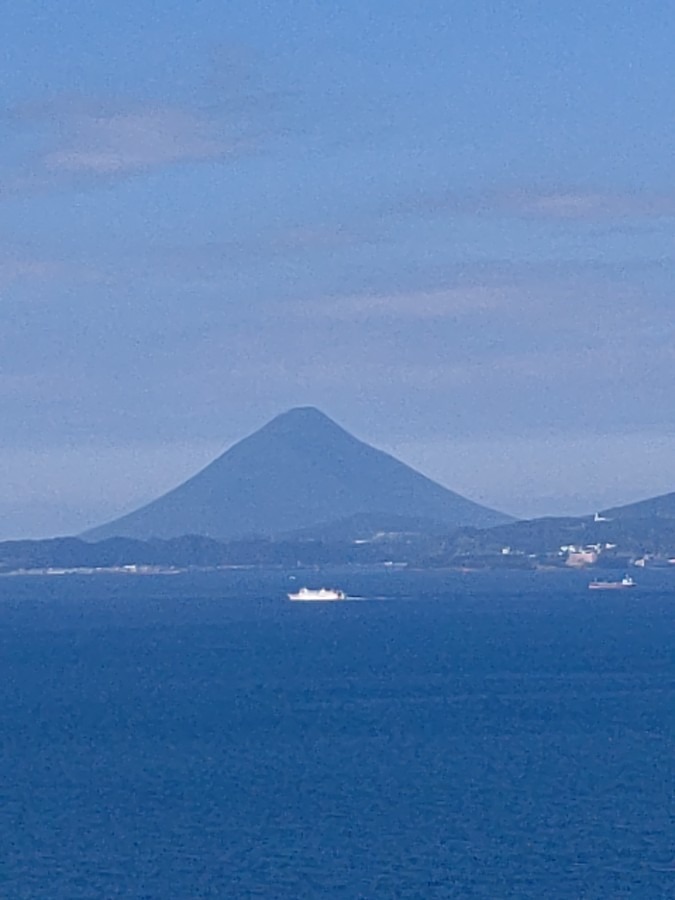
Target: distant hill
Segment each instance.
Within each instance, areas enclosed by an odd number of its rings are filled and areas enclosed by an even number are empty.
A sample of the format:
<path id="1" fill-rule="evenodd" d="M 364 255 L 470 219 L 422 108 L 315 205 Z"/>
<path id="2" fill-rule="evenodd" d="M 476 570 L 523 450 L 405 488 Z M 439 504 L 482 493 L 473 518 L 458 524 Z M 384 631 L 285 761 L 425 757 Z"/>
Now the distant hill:
<path id="1" fill-rule="evenodd" d="M 573 517 L 548 517 L 504 523 L 476 535 L 476 541 L 486 548 L 497 548 L 502 545 L 534 552 L 542 551 L 566 544 L 617 542 L 626 546 L 639 547 L 644 545 L 656 548 L 665 543 L 670 546 L 675 530 L 675 492 L 612 508 L 597 514 Z"/>
<path id="2" fill-rule="evenodd" d="M 436 547 L 439 540 L 420 535 L 406 536 L 395 534 L 390 537 L 367 542 L 273 539 L 263 538 L 222 542 L 205 537 L 193 536 L 145 541 L 123 538 L 112 538 L 97 542 L 89 542 L 76 538 L 0 542 L 0 575 L 27 573 L 57 574 L 105 571 L 131 574 L 133 567 L 154 570 L 156 575 L 171 570 L 188 571 L 198 569 L 212 570 L 230 567 L 251 567 L 295 569 L 300 567 L 368 565 L 380 565 L 391 560 L 424 561 Z"/>
<path id="3" fill-rule="evenodd" d="M 254 434 L 242 440 L 185 483 L 138 510 L 83 534 L 85 540 L 96 541 L 115 536 L 144 540 L 192 534 L 227 540 L 249 536 L 275 536 L 360 515 L 396 516 L 429 521 L 451 528 L 467 525 L 484 528 L 511 521 L 511 517 L 478 504 L 438 484 L 389 455 L 358 440 L 317 409 L 303 406 L 278 416 Z"/>
<path id="4" fill-rule="evenodd" d="M 601 515 L 609 519 L 642 519 L 646 518 L 675 519 L 675 492 L 673 492 L 611 509 L 604 511 Z"/>
<path id="5" fill-rule="evenodd" d="M 576 517 L 549 517 L 511 522 L 487 529 L 462 529 L 454 535 L 449 545 L 451 555 L 459 548 L 468 553 L 498 553 L 503 546 L 518 552 L 537 554 L 552 553 L 564 546 L 609 545 L 626 554 L 637 556 L 648 554 L 675 556 L 675 492 L 606 510 L 599 514 Z"/>

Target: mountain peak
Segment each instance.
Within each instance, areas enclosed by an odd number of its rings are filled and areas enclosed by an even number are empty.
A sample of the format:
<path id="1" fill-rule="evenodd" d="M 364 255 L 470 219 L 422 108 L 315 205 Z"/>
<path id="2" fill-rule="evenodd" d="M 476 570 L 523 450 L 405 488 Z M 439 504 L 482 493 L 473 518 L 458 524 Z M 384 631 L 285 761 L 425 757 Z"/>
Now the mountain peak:
<path id="1" fill-rule="evenodd" d="M 332 419 L 316 407 L 310 406 L 298 406 L 290 409 L 278 415 L 269 422 L 264 428 L 269 428 L 279 426 L 297 428 L 310 428 L 329 425 L 336 428 L 339 427 Z"/>
<path id="2" fill-rule="evenodd" d="M 305 420 L 318 419 L 331 421 L 328 416 L 316 407 L 308 405 L 293 407 L 285 412 L 278 415 L 275 419 L 290 419 Z"/>
<path id="3" fill-rule="evenodd" d="M 306 441 L 318 444 L 346 439 L 356 440 L 353 436 L 318 408 L 310 406 L 292 408 L 278 415 L 250 437 L 257 440 L 265 440 L 271 437 L 291 440 L 296 444 L 300 444 Z"/>

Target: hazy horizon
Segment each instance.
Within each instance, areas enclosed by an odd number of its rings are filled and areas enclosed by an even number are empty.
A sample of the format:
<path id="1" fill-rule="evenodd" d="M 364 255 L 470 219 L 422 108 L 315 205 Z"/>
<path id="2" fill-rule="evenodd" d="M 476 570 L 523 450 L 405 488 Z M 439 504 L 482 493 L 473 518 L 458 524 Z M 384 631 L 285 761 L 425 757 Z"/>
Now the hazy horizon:
<path id="1" fill-rule="evenodd" d="M 434 480 L 468 498 L 523 519 L 547 515 L 580 515 L 646 498 L 647 479 L 639 472 L 627 483 L 621 477 L 622 468 L 630 457 L 643 452 L 652 467 L 664 467 L 675 450 L 675 443 L 652 440 L 648 446 L 640 446 L 624 436 L 613 437 L 614 455 L 607 453 L 606 438 L 588 438 L 582 446 L 577 439 L 567 437 L 563 454 L 559 453 L 562 440 L 522 438 L 495 446 L 469 441 L 405 442 L 390 446 L 376 444 L 366 436 L 356 433 L 357 437 L 393 455 Z M 49 469 L 51 490 L 45 497 L 40 486 L 13 513 L 19 528 L 5 534 L 0 528 L 0 540 L 16 538 L 37 538 L 78 533 L 138 508 L 188 479 L 248 434 L 244 434 L 227 446 L 206 443 L 145 446 L 139 455 L 151 461 L 138 483 L 130 483 L 126 471 L 138 465 L 139 450 L 127 446 L 123 453 L 116 449 L 69 448 L 62 456 L 36 454 L 28 464 L 31 473 Z M 584 492 L 584 476 L 601 460 L 606 464 L 609 487 L 605 494 Z M 71 508 L 60 500 L 61 492 L 70 486 L 70 469 L 74 459 L 85 487 Z M 576 482 L 577 494 L 572 483 L 564 496 L 546 494 L 553 475 L 561 479 L 565 469 Z M 481 495 L 471 480 L 481 466 L 489 470 L 482 483 L 487 487 Z M 15 461 L 9 456 L 10 479 L 27 467 L 24 455 Z M 90 485 L 103 470 L 107 474 L 95 493 Z M 505 503 L 520 488 L 522 497 L 515 507 Z M 85 502 L 94 497 L 91 507 Z M 40 516 L 46 525 L 39 527 Z"/>
<path id="2" fill-rule="evenodd" d="M 146 0 L 89 7 L 66 2 L 51 16 L 37 0 L 27 0 L 8 17 L 2 74 L 4 139 L 0 148 L 0 300 L 4 314 L 0 343 L 0 456 L 6 479 L 0 499 L 0 538 L 77 533 L 140 505 L 176 485 L 277 414 L 296 405 L 315 405 L 357 436 L 473 500 L 518 516 L 583 513 L 675 490 L 675 454 L 670 387 L 675 376 L 671 293 L 675 264 L 672 129 L 668 118 L 675 12 L 648 4 L 508 4 L 491 8 L 470 3 L 342 3 L 338 10 L 302 0 L 276 7 L 253 0 L 242 8 L 209 0 L 192 7 L 166 2 L 159 16 Z"/>

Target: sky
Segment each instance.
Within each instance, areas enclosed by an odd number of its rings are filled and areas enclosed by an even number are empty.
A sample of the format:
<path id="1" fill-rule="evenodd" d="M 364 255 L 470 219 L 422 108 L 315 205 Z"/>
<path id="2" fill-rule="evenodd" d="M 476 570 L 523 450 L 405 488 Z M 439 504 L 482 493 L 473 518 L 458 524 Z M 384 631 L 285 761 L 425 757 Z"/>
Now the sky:
<path id="1" fill-rule="evenodd" d="M 0 466 L 0 539 L 75 533 L 137 506 L 180 482 L 271 417 L 295 405 L 315 405 L 359 437 L 398 456 L 454 490 L 516 515 L 574 514 L 675 490 L 675 324 L 673 289 L 675 269 L 674 84 L 675 6 L 650 0 L 520 0 L 371 0 L 257 2 L 119 0 L 113 3 L 23 0 L 3 17 L 0 165 Z"/>

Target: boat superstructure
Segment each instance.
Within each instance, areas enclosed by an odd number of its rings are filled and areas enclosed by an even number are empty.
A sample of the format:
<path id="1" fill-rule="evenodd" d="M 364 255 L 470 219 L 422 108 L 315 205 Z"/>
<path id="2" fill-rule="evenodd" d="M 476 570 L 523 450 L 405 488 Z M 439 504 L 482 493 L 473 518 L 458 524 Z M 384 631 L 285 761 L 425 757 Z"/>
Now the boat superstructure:
<path id="1" fill-rule="evenodd" d="M 339 590 L 322 588 L 318 589 L 312 589 L 303 587 L 296 593 L 288 593 L 288 599 L 294 601 L 336 601 L 346 599 L 346 595 L 343 591 Z"/>

